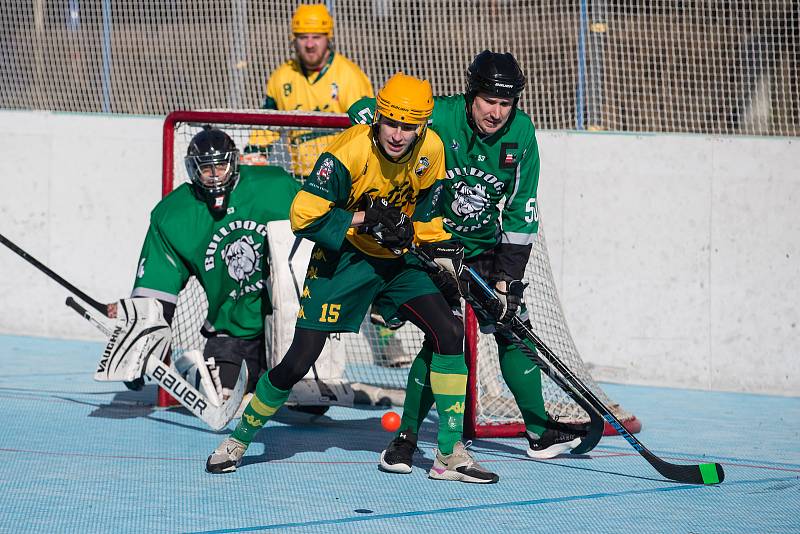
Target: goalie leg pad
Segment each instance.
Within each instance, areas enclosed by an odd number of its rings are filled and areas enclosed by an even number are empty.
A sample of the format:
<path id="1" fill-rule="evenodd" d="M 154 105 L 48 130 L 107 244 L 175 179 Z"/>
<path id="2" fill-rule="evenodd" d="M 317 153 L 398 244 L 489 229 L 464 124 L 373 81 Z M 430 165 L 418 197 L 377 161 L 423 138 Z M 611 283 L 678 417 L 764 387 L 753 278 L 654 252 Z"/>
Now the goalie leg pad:
<path id="1" fill-rule="evenodd" d="M 163 360 L 170 348 L 171 340 L 171 330 L 163 315 L 162 304 L 155 298 L 133 298 L 120 300 L 118 307 L 118 319 L 98 365 L 94 378 L 99 381 L 122 381 L 131 382 L 143 376 L 146 363 L 149 358 Z"/>
<path id="2" fill-rule="evenodd" d="M 189 384 L 190 384 L 201 393 L 205 395 L 214 406 L 220 406 L 222 398 L 222 388 L 218 378 L 219 372 L 214 362 L 213 358 L 207 361 L 203 359 L 202 353 L 198 350 L 185 350 L 175 360 L 173 364 L 177 372 L 186 379 Z M 217 381 L 215 382 L 213 375 L 216 371 Z"/>

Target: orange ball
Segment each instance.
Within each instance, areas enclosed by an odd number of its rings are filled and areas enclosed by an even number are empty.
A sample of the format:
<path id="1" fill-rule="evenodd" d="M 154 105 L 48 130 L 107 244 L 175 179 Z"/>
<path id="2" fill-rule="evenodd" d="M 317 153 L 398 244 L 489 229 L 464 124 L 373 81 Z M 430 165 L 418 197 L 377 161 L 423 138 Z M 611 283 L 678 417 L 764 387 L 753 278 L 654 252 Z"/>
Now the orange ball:
<path id="1" fill-rule="evenodd" d="M 396 432 L 400 428 L 401 420 L 400 416 L 396 412 L 390 411 L 384 414 L 381 419 L 381 424 L 384 430 L 391 432 Z"/>

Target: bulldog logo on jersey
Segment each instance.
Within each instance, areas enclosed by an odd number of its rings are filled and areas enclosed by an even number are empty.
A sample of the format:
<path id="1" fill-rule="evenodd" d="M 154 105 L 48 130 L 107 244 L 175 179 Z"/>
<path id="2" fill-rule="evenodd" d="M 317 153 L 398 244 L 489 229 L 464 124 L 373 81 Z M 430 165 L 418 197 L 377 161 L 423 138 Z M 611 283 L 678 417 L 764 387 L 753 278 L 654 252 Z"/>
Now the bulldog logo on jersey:
<path id="1" fill-rule="evenodd" d="M 324 185 L 330 178 L 333 172 L 334 167 L 334 163 L 332 158 L 326 158 L 322 163 L 316 173 L 317 181 L 319 185 Z"/>
<path id="2" fill-rule="evenodd" d="M 256 272 L 261 270 L 260 263 L 262 255 L 259 250 L 262 244 L 256 244 L 251 235 L 246 235 L 226 245 L 222 251 L 222 256 L 227 266 L 228 274 L 241 285 L 245 282 Z"/>
<path id="3" fill-rule="evenodd" d="M 452 211 L 457 215 L 466 219 L 473 218 L 477 220 L 488 204 L 489 201 L 485 186 L 479 183 L 471 187 L 467 185 L 464 181 L 459 181 L 454 188 L 455 197 L 451 205 Z"/>
<path id="4" fill-rule="evenodd" d="M 429 159 L 425 156 L 421 157 L 415 170 L 415 174 L 420 177 L 424 174 L 425 171 L 429 168 L 430 164 Z"/>
<path id="5" fill-rule="evenodd" d="M 339 89 L 338 84 L 334 82 L 335 83 L 331 83 L 331 99 L 334 100 L 338 100 Z"/>

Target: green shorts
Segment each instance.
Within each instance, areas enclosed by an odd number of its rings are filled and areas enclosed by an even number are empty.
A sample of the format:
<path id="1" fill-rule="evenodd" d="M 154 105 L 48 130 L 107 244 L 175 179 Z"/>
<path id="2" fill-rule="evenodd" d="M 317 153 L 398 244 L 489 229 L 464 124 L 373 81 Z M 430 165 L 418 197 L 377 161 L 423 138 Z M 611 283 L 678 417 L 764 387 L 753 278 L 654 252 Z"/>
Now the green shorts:
<path id="1" fill-rule="evenodd" d="M 381 259 L 366 255 L 345 241 L 340 251 L 334 251 L 315 245 L 307 271 L 302 292 L 296 327 L 332 332 L 358 332 L 364 317 L 373 303 L 385 313 L 395 315 L 402 304 L 418 296 L 439 293 L 426 271 L 413 258 L 405 256 L 397 259 Z"/>

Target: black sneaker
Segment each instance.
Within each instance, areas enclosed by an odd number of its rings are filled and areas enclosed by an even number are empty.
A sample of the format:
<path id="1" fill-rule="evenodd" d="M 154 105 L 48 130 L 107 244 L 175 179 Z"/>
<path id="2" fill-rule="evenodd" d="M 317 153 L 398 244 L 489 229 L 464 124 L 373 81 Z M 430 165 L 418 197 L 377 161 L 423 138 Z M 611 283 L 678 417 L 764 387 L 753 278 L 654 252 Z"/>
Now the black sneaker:
<path id="1" fill-rule="evenodd" d="M 547 426 L 542 436 L 537 436 L 528 432 L 524 433 L 529 443 L 529 447 L 527 451 L 527 455 L 532 458 L 541 459 L 547 459 L 555 457 L 561 454 L 570 452 L 580 444 L 583 437 L 587 436 L 588 428 L 588 424 L 577 424 L 563 423 L 552 420 L 548 420 Z"/>
<path id="2" fill-rule="evenodd" d="M 383 471 L 402 474 L 408 474 L 412 472 L 412 461 L 413 455 L 417 448 L 417 435 L 407 430 L 399 433 L 397 437 L 393 439 L 385 450 L 381 452 L 379 467 Z"/>

